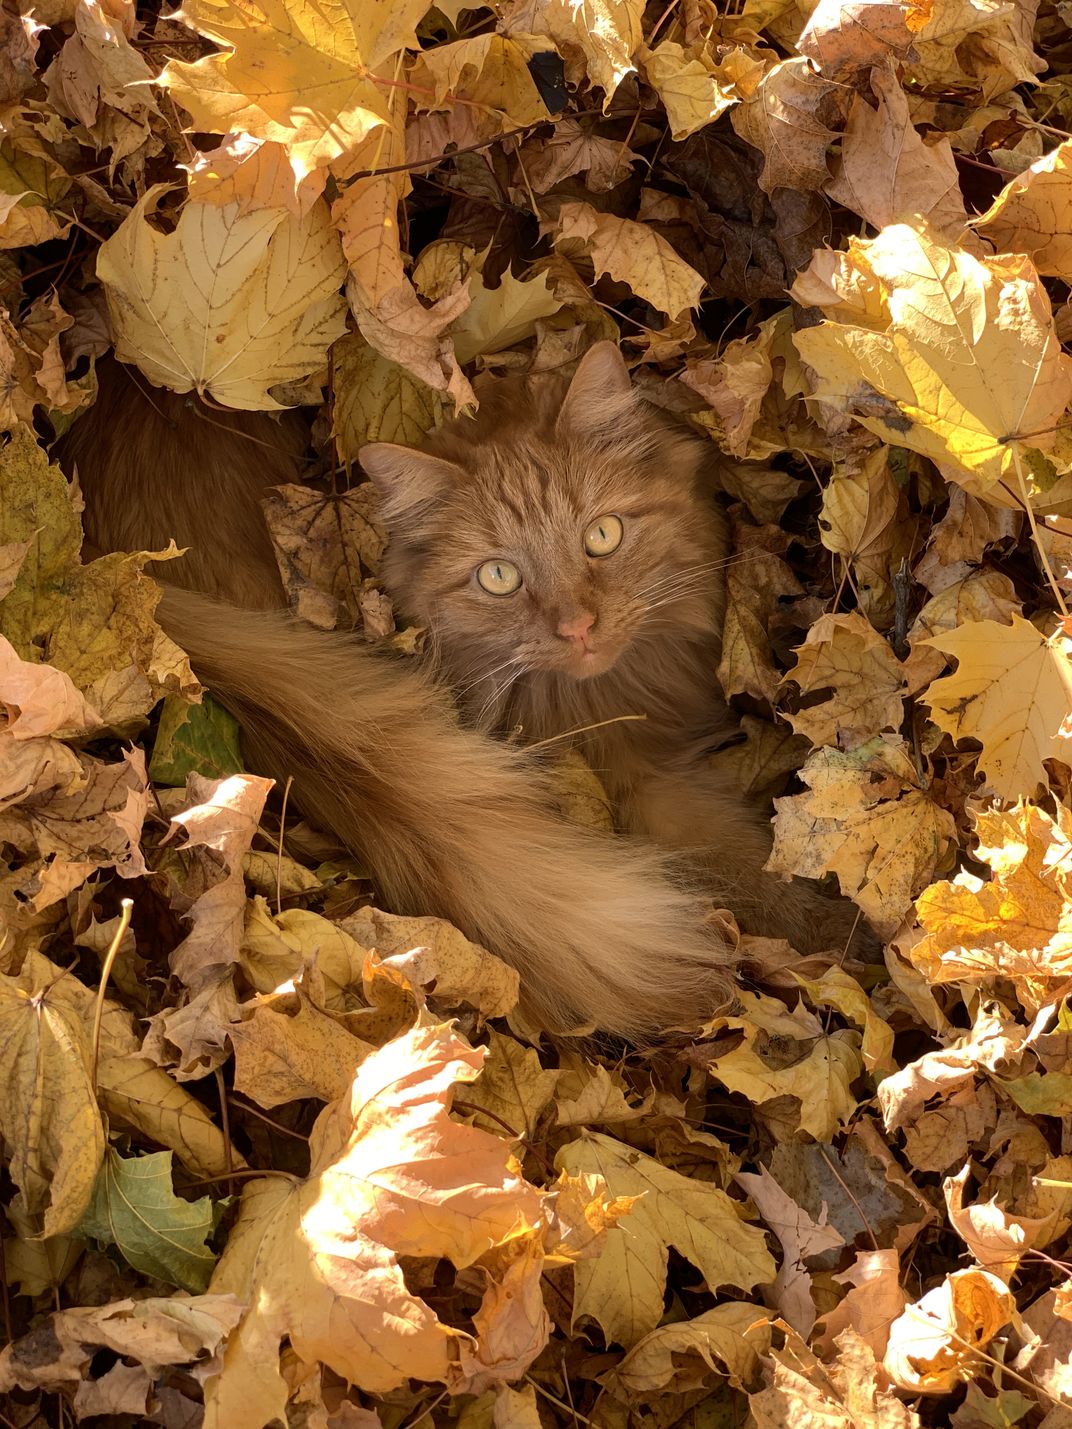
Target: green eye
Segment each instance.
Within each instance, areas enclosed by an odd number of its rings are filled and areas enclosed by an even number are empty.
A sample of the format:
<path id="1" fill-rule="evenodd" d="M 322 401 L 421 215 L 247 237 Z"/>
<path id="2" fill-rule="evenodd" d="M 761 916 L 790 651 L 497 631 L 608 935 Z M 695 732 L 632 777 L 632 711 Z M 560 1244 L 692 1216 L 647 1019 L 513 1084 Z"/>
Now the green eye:
<path id="1" fill-rule="evenodd" d="M 602 557 L 613 553 L 621 544 L 624 534 L 624 527 L 620 517 L 609 514 L 599 518 L 588 527 L 584 534 L 584 549 L 589 556 Z"/>
<path id="2" fill-rule="evenodd" d="M 521 573 L 515 565 L 508 561 L 496 559 L 483 563 L 476 571 L 477 582 L 486 592 L 498 596 L 505 596 L 515 593 L 522 585 Z"/>

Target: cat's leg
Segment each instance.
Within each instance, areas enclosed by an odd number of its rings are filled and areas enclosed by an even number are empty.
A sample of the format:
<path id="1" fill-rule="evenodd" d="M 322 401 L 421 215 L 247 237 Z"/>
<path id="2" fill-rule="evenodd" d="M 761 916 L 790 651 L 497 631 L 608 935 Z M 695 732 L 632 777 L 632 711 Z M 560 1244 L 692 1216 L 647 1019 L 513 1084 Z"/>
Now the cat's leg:
<path id="1" fill-rule="evenodd" d="M 799 953 L 846 948 L 858 957 L 873 953 L 875 937 L 855 905 L 845 898 L 829 895 L 810 879 L 784 879 L 763 869 L 773 845 L 769 811 L 745 800 L 733 777 L 708 760 L 695 762 L 676 769 L 654 771 L 635 782 L 626 815 L 629 829 L 667 847 L 683 850 L 700 869 L 706 889 L 719 904 L 730 909 L 745 932 L 787 939 Z"/>

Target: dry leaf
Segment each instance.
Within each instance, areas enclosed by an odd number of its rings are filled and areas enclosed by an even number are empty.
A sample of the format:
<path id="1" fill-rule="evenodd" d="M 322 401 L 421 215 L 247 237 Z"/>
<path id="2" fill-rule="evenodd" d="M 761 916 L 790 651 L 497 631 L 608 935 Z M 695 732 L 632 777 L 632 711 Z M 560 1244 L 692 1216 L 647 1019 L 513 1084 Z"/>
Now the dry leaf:
<path id="1" fill-rule="evenodd" d="M 885 440 L 933 458 L 956 480 L 974 479 L 984 490 L 1004 478 L 1015 486 L 1018 446 L 1008 438 L 1023 435 L 1027 445 L 1045 451 L 1053 446 L 1056 427 L 1072 395 L 1072 361 L 1060 353 L 1049 303 L 1028 260 L 1021 257 L 979 259 L 902 224 L 893 224 L 872 241 L 852 240 L 839 271 L 830 268 L 829 255 L 820 253 L 793 291 L 800 302 L 815 301 L 810 285 L 826 272 L 831 292 L 826 323 L 797 333 L 793 339 L 803 360 L 817 375 L 815 395 L 840 407 Z"/>
<path id="2" fill-rule="evenodd" d="M 280 405 L 268 392 L 272 386 L 305 378 L 324 364 L 330 344 L 344 331 L 344 305 L 338 291 L 346 273 L 341 250 L 324 206 L 317 203 L 303 220 L 284 209 L 261 208 L 245 213 L 239 200 L 224 206 L 188 201 L 173 232 L 162 234 L 146 221 L 156 212 L 169 186 L 157 185 L 146 193 L 114 235 L 100 249 L 96 270 L 107 291 L 119 358 L 136 364 L 150 381 L 178 392 L 198 391 L 229 407 L 275 411 Z"/>
<path id="3" fill-rule="evenodd" d="M 948 1274 L 943 1282 L 912 1305 L 890 1326 L 888 1346 L 882 1363 L 896 1386 L 910 1393 L 948 1394 L 974 1373 L 977 1362 L 975 1350 L 983 1350 L 1011 1318 L 1016 1308 L 1012 1296 L 1000 1279 L 984 1270 L 973 1268 Z"/>
<path id="4" fill-rule="evenodd" d="M 386 1046 L 362 1063 L 349 1093 L 323 1110 L 310 1141 L 311 1171 L 304 1183 L 264 1179 L 246 1184 L 239 1218 L 212 1282 L 216 1293 L 239 1293 L 249 1307 L 228 1343 L 221 1376 L 206 1385 L 206 1426 L 230 1426 L 237 1416 L 252 1427 L 284 1414 L 288 1392 L 278 1367 L 279 1342 L 287 1335 L 295 1355 L 308 1367 L 321 1362 L 365 1390 L 384 1392 L 408 1379 L 446 1380 L 459 1336 L 406 1288 L 397 1256 L 446 1256 L 459 1266 L 469 1265 L 510 1235 L 520 1217 L 532 1223 L 539 1210 L 539 1194 L 518 1177 L 505 1141 L 452 1121 L 448 1114 L 452 1083 L 475 1078 L 483 1058 L 444 1025 L 424 1024 Z"/>
<path id="5" fill-rule="evenodd" d="M 878 931 L 892 936 L 916 894 L 927 885 L 955 837 L 954 819 L 921 788 L 914 768 L 899 738 L 880 734 L 852 751 L 844 752 L 826 747 L 811 756 L 800 772 L 809 792 L 776 800 L 774 850 L 766 866 L 774 872 L 814 877 L 834 872 L 845 895 L 852 896 Z"/>
<path id="6" fill-rule="evenodd" d="M 1072 641 L 1058 630 L 1049 640 L 1017 613 L 1011 612 L 1009 625 L 989 620 L 965 622 L 949 632 L 920 641 L 958 659 L 957 672 L 933 682 L 923 694 L 936 724 L 956 739 L 975 738 L 983 745 L 977 762 L 988 783 L 1000 797 L 1009 800 L 1032 796 L 1046 776 L 1042 760 L 1053 758 L 1072 763 L 1072 752 L 1065 725 L 1072 713 Z"/>
<path id="7" fill-rule="evenodd" d="M 830 1225 L 818 1223 L 782 1189 L 764 1166 L 759 1173 L 738 1173 L 735 1180 L 751 1199 L 781 1244 L 783 1256 L 770 1296 L 780 1315 L 804 1338 L 810 1335 L 816 1321 L 816 1310 L 811 1291 L 811 1279 L 806 1264 L 807 1258 L 844 1245 L 843 1237 Z"/>
<path id="8" fill-rule="evenodd" d="M 562 203 L 554 230 L 555 248 L 569 257 L 583 254 L 591 257 L 597 277 L 606 272 L 617 281 L 625 283 L 639 296 L 673 320 L 697 306 L 705 286 L 704 278 L 685 262 L 668 242 L 654 228 L 608 214 L 599 213 L 587 203 Z"/>
<path id="9" fill-rule="evenodd" d="M 709 1386 L 711 1375 L 725 1375 L 736 1389 L 744 1389 L 757 1380 L 762 1356 L 769 1348 L 771 1328 L 767 1314 L 754 1305 L 729 1300 L 693 1319 L 657 1328 L 636 1344 L 603 1382 L 614 1397 L 628 1402 L 651 1399 L 655 1393 L 679 1394 Z"/>
<path id="10" fill-rule="evenodd" d="M 767 194 L 780 187 L 802 190 L 820 189 L 830 178 L 826 155 L 840 120 L 840 87 L 818 76 L 805 58 L 791 58 L 774 65 L 759 81 L 753 93 L 731 112 L 733 127 L 740 136 L 762 152 L 764 163 L 760 182 Z"/>
<path id="11" fill-rule="evenodd" d="M 725 1284 L 744 1289 L 773 1280 L 774 1264 L 766 1249 L 762 1232 L 743 1221 L 742 1210 L 722 1190 L 681 1175 L 606 1135 L 590 1133 L 562 1148 L 555 1163 L 572 1174 L 590 1171 L 602 1176 L 613 1196 L 640 1196 L 623 1224 L 610 1230 L 599 1260 L 580 1262 L 575 1271 L 574 1318 L 590 1316 L 600 1324 L 607 1340 L 631 1348 L 655 1328 L 661 1318 L 668 1246 L 673 1246 L 696 1267 L 712 1291 Z"/>
<path id="12" fill-rule="evenodd" d="M 786 675 L 800 687 L 802 697 L 830 689 L 833 694 L 819 703 L 812 703 L 786 716 L 797 734 L 805 735 L 815 745 L 838 745 L 841 733 L 864 735 L 886 729 L 899 730 L 904 716 L 905 677 L 903 668 L 890 647 L 866 619 L 856 614 L 823 616 L 811 626 L 804 644 L 796 649 L 796 664 Z"/>

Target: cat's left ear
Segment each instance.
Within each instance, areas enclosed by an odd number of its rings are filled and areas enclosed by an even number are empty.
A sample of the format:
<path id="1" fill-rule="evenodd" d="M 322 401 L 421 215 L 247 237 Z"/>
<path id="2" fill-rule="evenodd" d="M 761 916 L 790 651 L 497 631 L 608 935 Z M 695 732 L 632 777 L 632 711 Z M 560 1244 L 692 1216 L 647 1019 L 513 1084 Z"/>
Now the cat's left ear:
<path id="1" fill-rule="evenodd" d="M 617 346 L 612 341 L 602 341 L 593 345 L 582 358 L 565 396 L 556 424 L 556 433 L 559 437 L 611 435 L 638 412 L 638 395 L 632 385 L 627 366 Z"/>
<path id="2" fill-rule="evenodd" d="M 377 442 L 363 445 L 357 454 L 360 464 L 382 497 L 384 521 L 388 528 L 395 527 L 401 529 L 419 523 L 462 478 L 463 473 L 457 465 L 447 460 L 393 443 Z"/>

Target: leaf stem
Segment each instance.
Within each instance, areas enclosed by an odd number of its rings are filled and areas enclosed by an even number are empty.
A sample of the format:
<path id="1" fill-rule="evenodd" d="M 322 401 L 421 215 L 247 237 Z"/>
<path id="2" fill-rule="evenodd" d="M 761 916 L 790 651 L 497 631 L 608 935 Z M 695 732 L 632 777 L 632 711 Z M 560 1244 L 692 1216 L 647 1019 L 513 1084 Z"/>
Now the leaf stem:
<path id="1" fill-rule="evenodd" d="M 97 1093 L 99 1056 L 103 1014 L 107 984 L 123 938 L 130 924 L 133 905 L 132 898 L 122 898 L 119 925 L 108 948 L 103 964 L 94 1013 L 92 1040 L 92 1059 L 91 1082 L 94 1098 Z"/>

